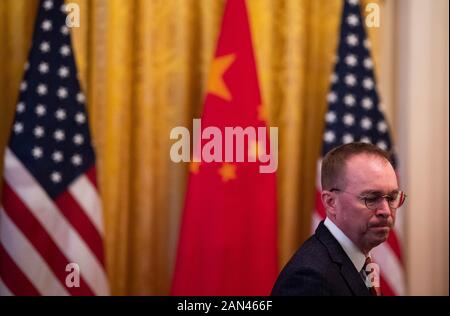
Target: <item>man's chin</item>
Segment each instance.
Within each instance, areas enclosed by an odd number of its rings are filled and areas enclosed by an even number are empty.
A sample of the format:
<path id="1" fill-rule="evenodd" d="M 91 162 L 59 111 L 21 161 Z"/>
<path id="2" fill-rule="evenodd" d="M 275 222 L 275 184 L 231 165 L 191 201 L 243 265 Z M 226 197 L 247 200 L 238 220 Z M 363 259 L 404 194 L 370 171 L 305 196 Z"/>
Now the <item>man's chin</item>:
<path id="1" fill-rule="evenodd" d="M 372 230 L 373 235 L 372 240 L 373 247 L 375 247 L 384 242 L 388 239 L 389 234 L 390 230 L 388 227 L 377 227 L 376 229 Z"/>

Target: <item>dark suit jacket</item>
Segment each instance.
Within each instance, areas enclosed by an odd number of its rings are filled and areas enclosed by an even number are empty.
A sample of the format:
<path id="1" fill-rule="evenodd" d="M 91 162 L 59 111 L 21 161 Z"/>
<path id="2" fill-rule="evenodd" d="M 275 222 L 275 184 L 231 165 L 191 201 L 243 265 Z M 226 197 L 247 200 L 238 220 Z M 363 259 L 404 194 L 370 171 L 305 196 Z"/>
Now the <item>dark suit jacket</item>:
<path id="1" fill-rule="evenodd" d="M 361 276 L 343 249 L 322 221 L 316 230 L 314 235 L 309 238 L 297 251 L 281 272 L 276 282 L 272 291 L 272 295 L 283 295 L 287 296 L 300 295 L 318 296 L 329 295 L 352 296 L 352 295 L 363 296 L 370 296 L 370 293 L 365 284 Z"/>

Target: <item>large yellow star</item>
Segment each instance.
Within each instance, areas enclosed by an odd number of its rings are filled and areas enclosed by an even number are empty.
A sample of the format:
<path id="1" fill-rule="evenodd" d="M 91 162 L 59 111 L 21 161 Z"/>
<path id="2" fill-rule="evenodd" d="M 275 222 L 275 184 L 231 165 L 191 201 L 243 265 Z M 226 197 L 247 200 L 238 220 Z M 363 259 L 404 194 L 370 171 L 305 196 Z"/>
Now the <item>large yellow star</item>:
<path id="1" fill-rule="evenodd" d="M 236 178 L 236 166 L 233 164 L 227 163 L 223 163 L 223 164 L 221 167 L 218 171 L 222 178 L 222 181 L 227 182 L 227 181 L 232 180 Z"/>
<path id="2" fill-rule="evenodd" d="M 226 84 L 223 79 L 223 75 L 229 68 L 236 58 L 236 54 L 230 54 L 218 57 L 213 60 L 208 80 L 207 88 L 207 92 L 208 92 L 222 98 L 227 101 L 230 101 L 232 98 L 231 94 Z"/>

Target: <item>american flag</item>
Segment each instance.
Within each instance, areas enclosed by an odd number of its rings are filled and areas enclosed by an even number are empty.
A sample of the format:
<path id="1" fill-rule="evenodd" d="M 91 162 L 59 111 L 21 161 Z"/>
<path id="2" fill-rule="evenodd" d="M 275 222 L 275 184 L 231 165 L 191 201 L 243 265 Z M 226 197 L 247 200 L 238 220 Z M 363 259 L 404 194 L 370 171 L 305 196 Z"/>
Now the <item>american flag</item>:
<path id="1" fill-rule="evenodd" d="M 344 5 L 341 26 L 340 39 L 334 72 L 331 77 L 331 89 L 327 97 L 328 107 L 325 117 L 325 128 L 323 139 L 322 157 L 330 150 L 342 144 L 356 141 L 372 143 L 391 153 L 395 168 L 395 157 L 387 123 L 380 107 L 380 102 L 376 87 L 372 60 L 370 52 L 370 44 L 364 29 L 364 21 L 362 17 L 358 0 L 345 0 Z M 380 265 L 382 295 L 404 295 L 405 291 L 403 261 L 401 249 L 397 231 L 393 230 L 387 241 L 371 251 L 375 261 Z M 316 205 L 313 217 L 314 227 L 316 227 L 320 220 L 325 218 L 325 211 L 320 198 L 320 167 L 321 159 L 319 159 L 317 176 Z"/>
<path id="2" fill-rule="evenodd" d="M 84 96 L 77 78 L 77 71 L 70 38 L 70 31 L 66 24 L 64 0 L 46 0 L 40 2 L 29 58 L 25 68 L 24 78 L 20 85 L 20 93 L 8 146 L 5 150 L 3 188 L 0 209 L 0 295 L 105 295 L 109 292 L 105 266 L 103 243 L 103 222 L 100 198 L 96 183 L 95 155 L 91 143 Z"/>

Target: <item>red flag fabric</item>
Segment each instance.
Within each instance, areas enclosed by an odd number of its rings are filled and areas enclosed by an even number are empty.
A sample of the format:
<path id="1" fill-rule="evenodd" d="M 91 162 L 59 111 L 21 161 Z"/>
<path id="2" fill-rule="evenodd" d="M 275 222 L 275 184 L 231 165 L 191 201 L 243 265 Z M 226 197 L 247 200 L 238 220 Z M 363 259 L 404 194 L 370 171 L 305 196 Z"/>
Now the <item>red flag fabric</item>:
<path id="1" fill-rule="evenodd" d="M 277 262 L 276 181 L 276 173 L 261 173 L 259 167 L 263 164 L 258 160 L 254 162 L 236 162 L 236 158 L 232 161 L 193 162 L 191 166 L 179 239 L 177 257 L 171 293 L 175 295 L 269 295 L 278 271 Z M 225 127 L 259 128 L 267 126 L 262 105 L 250 30 L 245 0 L 228 0 L 225 7 L 221 29 L 214 59 L 210 71 L 201 124 L 202 132 L 213 126 L 218 128 L 225 135 Z M 233 146 L 234 154 L 241 149 L 249 156 L 261 147 L 260 140 L 249 134 L 245 142 Z M 204 151 L 208 140 L 202 139 L 200 143 Z M 222 145 L 222 159 L 229 147 Z"/>

